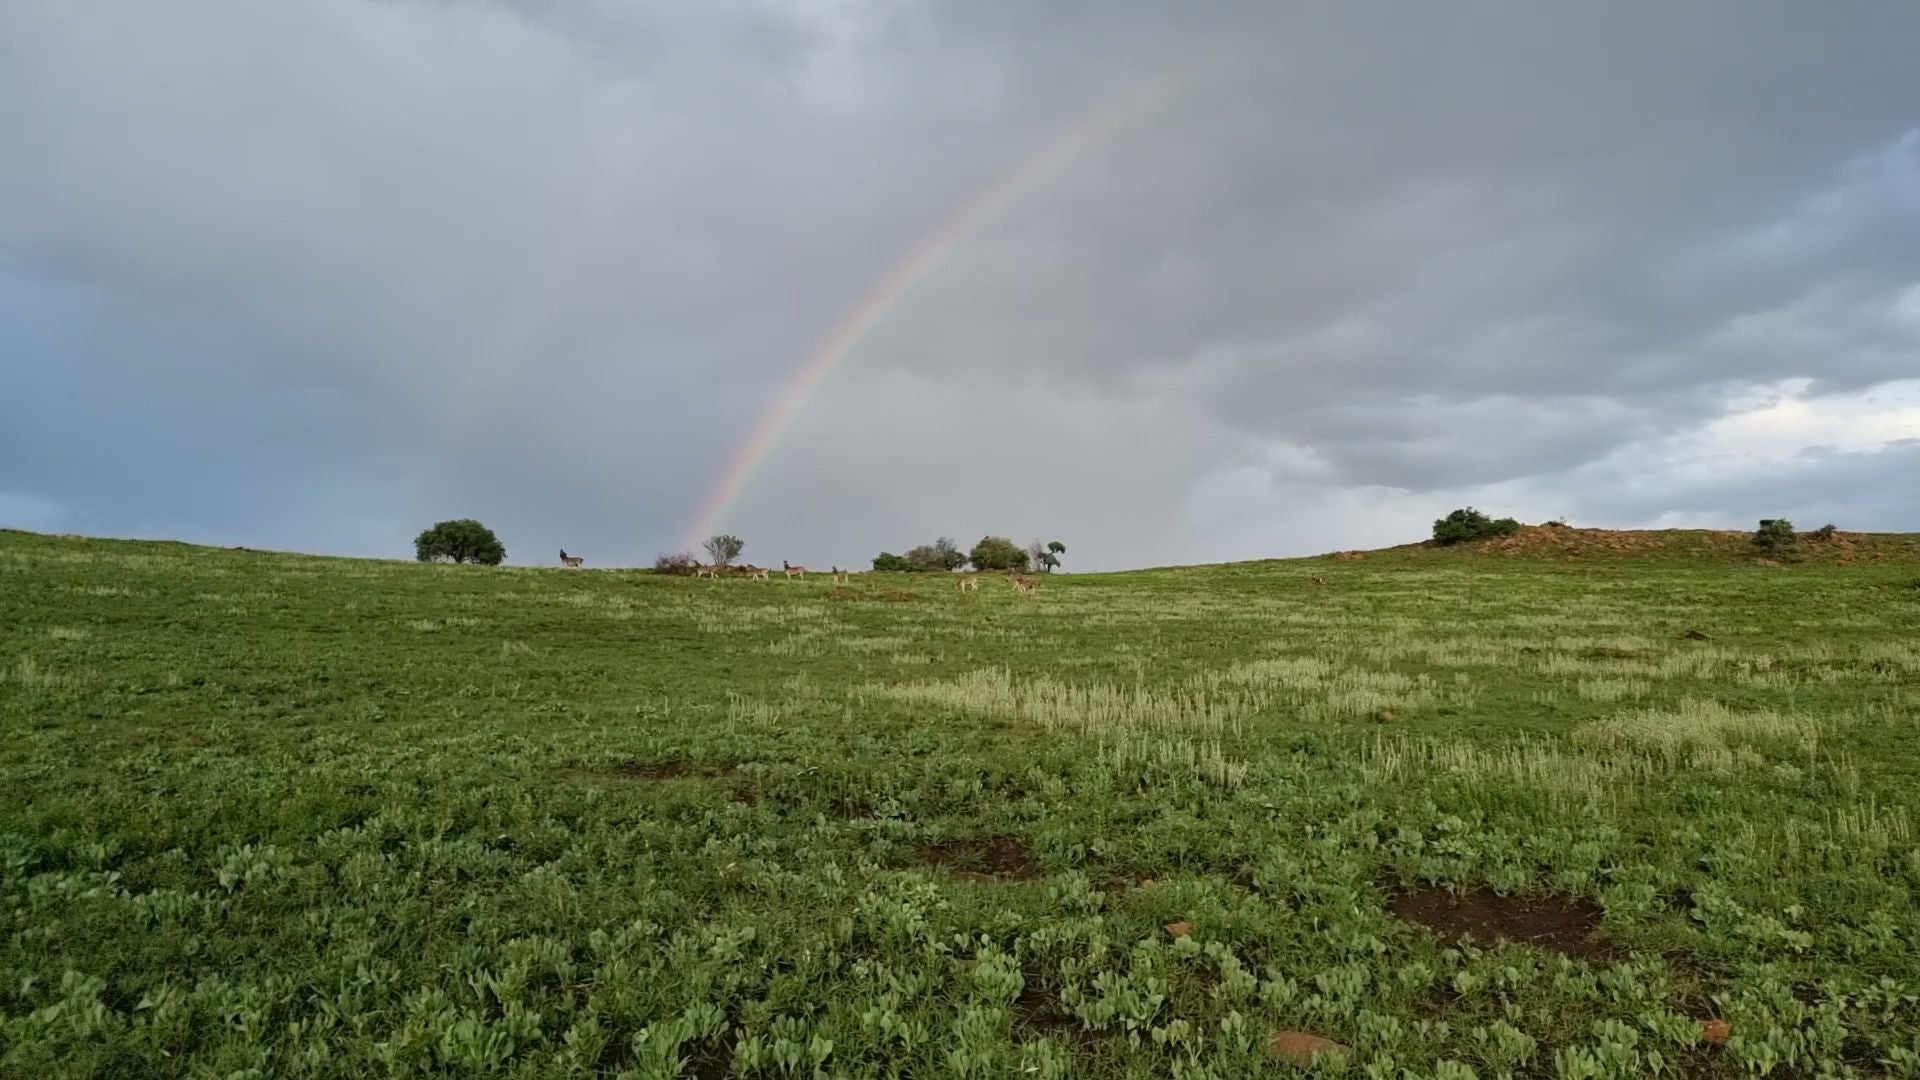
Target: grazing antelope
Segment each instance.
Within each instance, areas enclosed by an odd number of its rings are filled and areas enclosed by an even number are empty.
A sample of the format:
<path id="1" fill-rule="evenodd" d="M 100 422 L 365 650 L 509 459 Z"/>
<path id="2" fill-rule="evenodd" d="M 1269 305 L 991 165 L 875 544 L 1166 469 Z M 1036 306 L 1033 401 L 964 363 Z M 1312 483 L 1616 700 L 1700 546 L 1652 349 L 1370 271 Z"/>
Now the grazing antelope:
<path id="1" fill-rule="evenodd" d="M 783 560 L 783 572 L 788 580 L 799 578 L 804 579 L 807 572 L 807 568 L 801 565 L 794 565 Z"/>
<path id="2" fill-rule="evenodd" d="M 846 586 L 849 582 L 849 572 L 841 570 L 835 565 L 832 569 L 833 578 L 835 586 Z"/>
<path id="3" fill-rule="evenodd" d="M 969 575 L 959 578 L 956 582 L 956 590 L 963 592 L 977 592 L 979 588 L 979 580 L 978 575 Z"/>
<path id="4" fill-rule="evenodd" d="M 1012 585 L 1017 594 L 1032 595 L 1036 592 L 1037 583 L 1033 578 L 1015 575 L 1012 579 Z"/>
<path id="5" fill-rule="evenodd" d="M 559 554 L 560 560 L 564 567 L 579 568 L 583 566 L 584 558 L 576 555 L 570 556 L 564 549 L 560 549 Z"/>
<path id="6" fill-rule="evenodd" d="M 707 578 L 711 579 L 716 577 L 716 566 L 705 564 L 695 564 L 693 569 L 695 578 Z"/>
<path id="7" fill-rule="evenodd" d="M 765 568 L 752 565 L 748 565 L 740 569 L 749 580 L 765 581 L 770 579 L 769 571 Z"/>

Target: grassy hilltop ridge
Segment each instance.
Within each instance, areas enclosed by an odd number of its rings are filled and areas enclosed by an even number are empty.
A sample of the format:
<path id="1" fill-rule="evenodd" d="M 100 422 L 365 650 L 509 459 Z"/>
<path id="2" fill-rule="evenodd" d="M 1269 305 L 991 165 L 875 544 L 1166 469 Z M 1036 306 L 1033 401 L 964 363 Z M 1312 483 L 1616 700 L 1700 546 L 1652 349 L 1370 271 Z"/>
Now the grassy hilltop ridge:
<path id="1" fill-rule="evenodd" d="M 1920 536 L 1838 533 L 1784 566 L 1757 562 L 1738 533 L 1528 529 L 1506 540 L 1220 566 L 1046 577 L 1032 598 L 991 577 L 970 597 L 939 575 L 858 575 L 851 584 L 687 580 L 641 572 L 440 566 L 0 532 L 0 1076 L 1254 1076 L 1295 1069 L 1269 1045 L 1277 1032 L 1311 1032 L 1342 1044 L 1310 1067 L 1394 1076 L 1913 1075 L 1920 1071 L 1920 728 Z"/>
<path id="2" fill-rule="evenodd" d="M 1452 550 L 1481 554 L 1533 556 L 1554 559 L 1707 559 L 1735 561 L 1754 558 L 1751 533 L 1727 530 L 1682 529 L 1660 530 L 1615 530 L 1538 525 L 1525 527 L 1512 536 L 1466 544 Z M 1920 561 L 1920 534 L 1835 531 L 1830 537 L 1802 531 L 1792 561 L 1846 566 L 1859 562 Z M 1427 545 L 1411 545 L 1393 550 L 1447 551 Z"/>

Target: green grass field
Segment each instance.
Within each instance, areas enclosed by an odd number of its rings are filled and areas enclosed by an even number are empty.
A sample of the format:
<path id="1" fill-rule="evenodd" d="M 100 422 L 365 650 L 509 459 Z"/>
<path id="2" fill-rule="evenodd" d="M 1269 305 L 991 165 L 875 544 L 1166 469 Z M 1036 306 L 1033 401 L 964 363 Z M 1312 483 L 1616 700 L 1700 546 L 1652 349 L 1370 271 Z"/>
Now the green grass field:
<path id="1" fill-rule="evenodd" d="M 1911 537 L 1852 537 L 1793 566 L 1759 565 L 1723 534 L 1567 534 L 1567 541 L 1046 579 L 1033 598 L 990 578 L 975 597 L 934 576 L 864 575 L 850 584 L 680 580 L 638 572 L 449 567 L 0 533 L 0 1074 L 11 1076 L 1243 1077 L 1296 1071 L 1268 1046 L 1277 1031 L 1307 1031 L 1342 1043 L 1305 1067 L 1367 1077 L 1920 1076 L 1920 847 L 1910 810 L 1920 779 L 1920 551 Z M 1732 1037 L 1705 1041 L 1706 1019 L 1725 1020 Z"/>

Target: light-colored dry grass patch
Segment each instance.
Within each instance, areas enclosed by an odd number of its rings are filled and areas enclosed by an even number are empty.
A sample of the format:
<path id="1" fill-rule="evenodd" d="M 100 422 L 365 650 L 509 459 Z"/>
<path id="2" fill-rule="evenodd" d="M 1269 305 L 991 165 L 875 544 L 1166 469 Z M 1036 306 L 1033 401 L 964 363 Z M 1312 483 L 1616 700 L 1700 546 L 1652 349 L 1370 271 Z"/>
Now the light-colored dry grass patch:
<path id="1" fill-rule="evenodd" d="M 1713 701 L 1686 698 L 1671 708 L 1635 710 L 1583 725 L 1573 733 L 1582 744 L 1597 747 L 1632 747 L 1675 759 L 1687 759 L 1706 765 L 1722 764 L 1721 755 L 1756 740 L 1790 741 L 1808 755 L 1818 750 L 1819 725 L 1810 718 L 1768 710 L 1737 711 Z"/>
<path id="2" fill-rule="evenodd" d="M 1292 707 L 1301 719 L 1311 722 L 1339 721 L 1376 714 L 1383 710 L 1408 709 L 1431 706 L 1443 700 L 1462 705 L 1471 703 L 1474 697 L 1471 680 L 1464 672 L 1456 673 L 1449 693 L 1432 674 L 1378 670 L 1344 665 L 1323 656 L 1282 656 L 1238 663 L 1222 670 L 1206 672 L 1187 683 L 1197 692 L 1211 695 L 1233 687 L 1247 695 L 1254 708 Z"/>
<path id="3" fill-rule="evenodd" d="M 819 628 L 806 628 L 760 647 L 758 651 L 765 655 L 785 657 L 815 657 L 826 651 L 832 644 L 826 630 Z"/>
<path id="4" fill-rule="evenodd" d="M 817 623 L 827 628 L 837 627 L 828 608 L 819 604 L 797 604 L 787 605 L 769 604 L 753 606 L 727 607 L 697 606 L 691 609 L 695 626 L 704 633 L 723 635 L 766 629 Z"/>
<path id="5" fill-rule="evenodd" d="M 9 683 L 28 691 L 48 691 L 66 688 L 74 685 L 76 680 L 70 676 L 51 670 L 43 666 L 31 656 L 22 655 L 10 666 L 0 667 L 0 683 Z"/>
<path id="6" fill-rule="evenodd" d="M 1099 759 L 1111 771 L 1123 779 L 1144 771 L 1166 771 L 1191 776 L 1211 785 L 1228 790 L 1241 787 L 1250 768 L 1246 762 L 1227 755 L 1217 740 L 1198 741 L 1184 737 L 1162 738 L 1135 736 L 1102 743 L 1098 751 Z"/>
<path id="7" fill-rule="evenodd" d="M 896 651 L 913 643 L 914 638 L 904 635 L 890 635 L 886 636 L 850 637 L 835 639 L 834 646 L 843 651 L 854 653 L 887 653 Z"/>
<path id="8" fill-rule="evenodd" d="M 577 608 L 611 621 L 630 621 L 641 614 L 636 601 L 627 595 L 597 591 L 579 591 L 538 597 L 536 601 Z M 647 614 L 659 615 L 663 609 L 657 608 Z"/>
<path id="9" fill-rule="evenodd" d="M 1142 686 L 1126 687 L 1105 683 L 1074 687 L 1045 677 L 1019 683 L 1004 668 L 971 672 L 956 679 L 869 686 L 864 693 L 883 699 L 949 708 L 958 711 L 1037 724 L 1049 730 L 1096 736 L 1125 736 L 1143 732 L 1234 731 L 1257 704 L 1246 694 L 1203 695 L 1191 692 L 1154 690 Z"/>
<path id="10" fill-rule="evenodd" d="M 1915 835 L 1910 812 L 1903 806 L 1886 807 L 1870 796 L 1862 800 L 1826 810 L 1817 821 L 1795 815 L 1768 821 L 1743 823 L 1727 842 L 1747 856 L 1766 861 L 1787 875 L 1799 870 L 1825 871 L 1830 867 L 1833 847 L 1839 846 L 1857 858 L 1876 859 L 1891 854 L 1915 857 Z"/>
<path id="11" fill-rule="evenodd" d="M 1413 661 L 1441 668 L 1515 666 L 1522 655 L 1522 643 L 1516 640 L 1422 638 L 1391 634 L 1362 644 L 1357 657 L 1377 667 Z"/>
<path id="12" fill-rule="evenodd" d="M 1370 784 L 1391 785 L 1419 782 L 1435 775 L 1451 775 L 1471 782 L 1500 781 L 1538 789 L 1558 804 L 1597 803 L 1616 799 L 1628 789 L 1671 771 L 1670 765 L 1641 752 L 1599 756 L 1570 750 L 1558 742 L 1529 740 L 1511 745 L 1481 746 L 1470 743 L 1382 735 L 1362 752 L 1361 774 Z"/>
<path id="13" fill-rule="evenodd" d="M 127 586 L 90 585 L 88 586 L 62 586 L 62 590 L 73 594 L 102 598 L 129 598 L 139 595 L 154 596 L 151 590 L 139 593 Z"/>
<path id="14" fill-rule="evenodd" d="M 1583 700 L 1605 703 L 1612 703 L 1632 699 L 1646 698 L 1652 695 L 1653 685 L 1650 680 L 1644 679 L 1595 677 L 1579 679 L 1574 686 L 1577 696 Z"/>
<path id="15" fill-rule="evenodd" d="M 768 702 L 735 694 L 728 694 L 726 717 L 729 722 L 754 727 L 775 727 L 781 723 L 781 712 Z"/>
<path id="16" fill-rule="evenodd" d="M 1301 718 L 1310 722 L 1334 722 L 1380 715 L 1386 712 L 1429 707 L 1439 702 L 1440 697 L 1430 678 L 1415 679 L 1414 685 L 1404 687 L 1368 686 L 1360 679 L 1350 683 L 1338 682 L 1325 688 L 1318 699 L 1308 698 L 1295 700 Z M 1468 694 L 1458 696 L 1462 703 L 1471 699 Z"/>

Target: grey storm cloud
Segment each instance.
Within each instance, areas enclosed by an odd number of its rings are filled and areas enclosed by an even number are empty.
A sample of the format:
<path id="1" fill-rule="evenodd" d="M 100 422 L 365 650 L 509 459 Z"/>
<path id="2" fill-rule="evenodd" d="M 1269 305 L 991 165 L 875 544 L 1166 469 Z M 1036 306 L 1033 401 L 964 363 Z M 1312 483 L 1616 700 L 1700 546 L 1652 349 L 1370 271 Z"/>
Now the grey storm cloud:
<path id="1" fill-rule="evenodd" d="M 779 2 L 522 4 L 412 0 L 94 5 L 22 0 L 0 7 L 0 524 L 404 556 L 411 533 L 435 517 L 477 515 L 500 529 L 517 563 L 564 545 L 602 563 L 643 561 L 674 545 L 766 407 L 843 315 L 964 205 L 1129 95 L 1164 85 L 1159 103 L 1015 194 L 898 300 L 806 403 L 722 520 L 762 559 L 846 564 L 941 535 L 1061 536 L 1080 568 L 1248 556 L 1403 541 L 1457 499 L 1620 526 L 1678 519 L 1732 525 L 1791 504 L 1900 527 L 1915 414 L 1887 411 L 1881 444 L 1822 450 L 1814 433 L 1790 471 L 1698 449 L 1757 390 L 1789 384 L 1820 409 L 1920 378 L 1920 7 L 1888 1 L 1817 9 L 1800 3 L 1342 5 Z"/>

